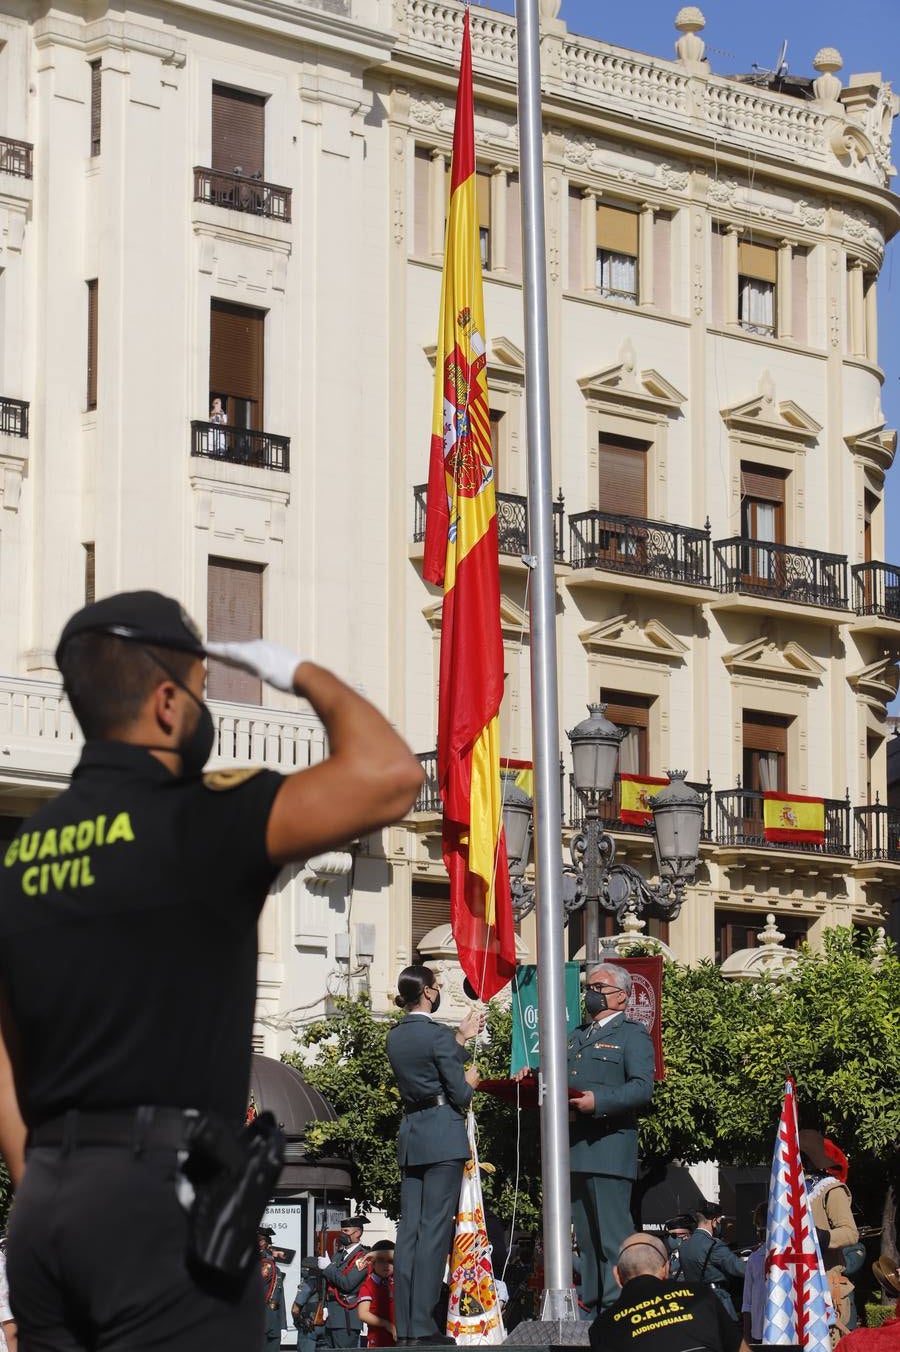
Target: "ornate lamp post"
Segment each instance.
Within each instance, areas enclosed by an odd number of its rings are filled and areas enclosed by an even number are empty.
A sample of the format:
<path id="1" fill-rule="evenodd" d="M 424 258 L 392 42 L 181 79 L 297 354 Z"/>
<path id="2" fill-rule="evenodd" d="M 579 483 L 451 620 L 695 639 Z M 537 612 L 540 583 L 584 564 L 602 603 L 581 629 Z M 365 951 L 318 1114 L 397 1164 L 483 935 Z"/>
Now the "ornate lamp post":
<path id="1" fill-rule="evenodd" d="M 617 863 L 615 839 L 601 828 L 600 805 L 612 795 L 619 748 L 624 732 L 604 717 L 605 704 L 589 705 L 589 717 L 569 733 L 572 750 L 575 789 L 586 810 L 583 829 L 573 838 L 570 848 L 572 863 L 564 871 L 564 906 L 567 914 L 585 908 L 585 949 L 588 962 L 599 960 L 600 909 L 622 920 L 627 912 L 669 919 L 677 917 L 696 871 L 704 807 L 703 797 L 685 783 L 686 771 L 669 771 L 670 784 L 657 793 L 651 805 L 659 881 L 651 885 L 629 864 Z M 534 908 L 534 893 L 524 879 L 529 856 L 531 800 L 518 786 L 507 785 L 504 815 L 514 909 L 519 919 Z"/>

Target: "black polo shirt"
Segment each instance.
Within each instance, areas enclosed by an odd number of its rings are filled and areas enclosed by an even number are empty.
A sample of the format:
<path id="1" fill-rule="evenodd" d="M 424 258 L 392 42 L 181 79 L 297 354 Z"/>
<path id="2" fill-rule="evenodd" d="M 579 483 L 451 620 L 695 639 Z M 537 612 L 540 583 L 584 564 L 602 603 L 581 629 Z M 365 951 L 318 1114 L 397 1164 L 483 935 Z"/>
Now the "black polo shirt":
<path id="1" fill-rule="evenodd" d="M 125 1109 L 148 1104 L 215 1110 L 234 1123 L 244 1119 L 249 1082 L 250 1040 L 256 989 L 256 922 L 277 871 L 265 853 L 266 824 L 282 777 L 272 771 L 234 773 L 184 779 L 173 775 L 148 751 L 119 742 L 92 742 L 85 747 L 69 788 L 30 818 L 7 848 L 0 871 L 0 977 L 18 1040 L 17 1084 L 25 1123 L 33 1127 L 72 1108 L 87 1110 Z"/>
<path id="2" fill-rule="evenodd" d="M 708 1286 L 688 1284 L 678 1279 L 662 1280 L 650 1275 L 641 1275 L 627 1282 L 618 1301 L 599 1315 L 590 1327 L 590 1343 L 595 1352 L 687 1352 L 694 1349 L 707 1349 L 711 1352 L 738 1352 L 742 1338 L 740 1326 L 728 1316 L 724 1306 Z"/>

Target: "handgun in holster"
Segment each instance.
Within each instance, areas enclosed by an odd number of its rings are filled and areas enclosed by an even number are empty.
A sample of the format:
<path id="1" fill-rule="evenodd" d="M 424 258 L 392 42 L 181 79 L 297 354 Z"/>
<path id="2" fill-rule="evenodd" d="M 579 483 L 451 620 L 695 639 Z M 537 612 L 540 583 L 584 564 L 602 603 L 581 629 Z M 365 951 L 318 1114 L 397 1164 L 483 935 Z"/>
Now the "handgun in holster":
<path id="1" fill-rule="evenodd" d="M 245 1275 L 257 1251 L 256 1232 L 281 1172 L 285 1147 L 284 1134 L 270 1112 L 262 1112 L 236 1137 L 223 1121 L 211 1115 L 201 1115 L 192 1123 L 186 1143 L 188 1156 L 181 1170 L 194 1188 L 194 1199 L 189 1212 L 189 1258 L 214 1276 L 233 1280 Z"/>

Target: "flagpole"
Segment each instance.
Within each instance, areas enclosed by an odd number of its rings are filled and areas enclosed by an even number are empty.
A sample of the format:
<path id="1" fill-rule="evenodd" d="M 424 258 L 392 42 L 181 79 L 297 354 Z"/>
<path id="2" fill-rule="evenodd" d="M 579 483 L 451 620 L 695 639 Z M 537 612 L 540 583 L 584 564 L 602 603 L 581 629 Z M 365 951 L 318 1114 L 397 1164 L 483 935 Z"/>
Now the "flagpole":
<path id="1" fill-rule="evenodd" d="M 537 915 L 544 1270 L 546 1279 L 540 1318 L 548 1322 L 576 1319 L 572 1279 L 571 1224 L 566 1047 L 566 1020 L 560 825 L 561 821 L 556 638 L 556 611 L 550 437 L 542 134 L 540 87 L 538 0 L 516 0 L 519 83 L 518 94 L 524 283 L 529 547 L 535 559 L 530 589 L 532 718 Z"/>

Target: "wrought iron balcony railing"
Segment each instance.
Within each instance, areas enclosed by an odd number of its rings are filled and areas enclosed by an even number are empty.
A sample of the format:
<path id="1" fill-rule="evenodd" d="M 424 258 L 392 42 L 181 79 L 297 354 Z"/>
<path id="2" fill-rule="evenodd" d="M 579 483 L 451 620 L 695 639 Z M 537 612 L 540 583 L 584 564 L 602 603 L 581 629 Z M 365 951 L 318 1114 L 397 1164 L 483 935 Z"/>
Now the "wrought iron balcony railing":
<path id="1" fill-rule="evenodd" d="M 290 472 L 290 438 L 270 433 L 194 420 L 191 424 L 192 438 L 191 455 L 236 464 L 284 472 Z"/>
<path id="2" fill-rule="evenodd" d="M 593 510 L 569 515 L 570 539 L 570 563 L 573 568 L 596 568 L 666 581 L 704 586 L 711 583 L 709 527 L 701 529 Z"/>
<path id="3" fill-rule="evenodd" d="M 763 815 L 764 792 L 739 788 L 716 792 L 716 839 L 720 845 L 732 846 L 736 845 L 846 856 L 851 854 L 850 800 L 824 799 L 824 839 L 822 844 L 797 841 L 778 842 L 766 839 Z"/>
<path id="4" fill-rule="evenodd" d="M 853 590 L 852 603 L 858 616 L 880 616 L 900 620 L 900 567 L 880 562 L 869 562 L 851 566 L 851 573 Z"/>
<path id="5" fill-rule="evenodd" d="M 720 591 L 770 597 L 774 599 L 833 608 L 846 608 L 848 603 L 848 564 L 845 556 L 742 537 L 734 537 L 714 542 L 715 584 Z"/>
<path id="6" fill-rule="evenodd" d="M 0 434 L 27 438 L 29 434 L 29 402 L 0 397 Z"/>
<path id="7" fill-rule="evenodd" d="M 519 556 L 528 552 L 528 505 L 526 496 L 498 492 L 496 496 L 499 552 L 503 555 Z M 414 486 L 414 517 L 413 540 L 418 543 L 424 540 L 427 503 L 427 484 Z M 555 559 L 561 563 L 564 558 L 564 499 L 561 491 L 553 506 L 554 544 Z"/>
<path id="8" fill-rule="evenodd" d="M 31 143 L 0 137 L 0 173 L 31 180 L 33 176 L 33 147 Z"/>
<path id="9" fill-rule="evenodd" d="M 900 862 L 900 808 L 877 803 L 854 808 L 855 839 L 854 852 L 859 860 Z"/>
<path id="10" fill-rule="evenodd" d="M 601 803 L 599 815 L 605 830 L 626 833 L 648 834 L 652 832 L 652 822 L 638 823 L 623 820 L 621 814 L 621 775 L 617 772 L 611 798 Z M 709 777 L 706 782 L 686 782 L 704 798 L 704 813 L 700 840 L 711 841 L 713 837 L 712 786 Z M 569 773 L 568 782 L 569 799 L 567 823 L 576 830 L 583 829 L 585 818 L 585 808 L 575 788 L 573 775 Z"/>
<path id="11" fill-rule="evenodd" d="M 287 223 L 291 222 L 291 202 L 292 190 L 288 187 L 272 184 L 257 178 L 236 173 L 194 166 L 194 200 Z"/>
<path id="12" fill-rule="evenodd" d="M 424 771 L 425 779 L 415 803 L 413 811 L 419 813 L 442 813 L 442 804 L 438 782 L 437 759 L 437 750 L 424 753 L 420 753 L 417 757 Z"/>

